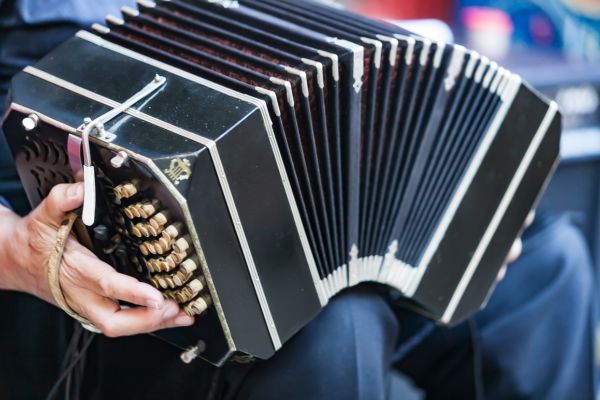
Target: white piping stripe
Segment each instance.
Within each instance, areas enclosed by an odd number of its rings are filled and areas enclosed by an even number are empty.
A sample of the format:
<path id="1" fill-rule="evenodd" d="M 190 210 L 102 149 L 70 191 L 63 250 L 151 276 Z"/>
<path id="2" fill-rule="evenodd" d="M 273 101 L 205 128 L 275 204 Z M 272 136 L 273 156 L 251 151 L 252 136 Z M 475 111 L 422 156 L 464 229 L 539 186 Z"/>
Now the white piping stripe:
<path id="1" fill-rule="evenodd" d="M 392 67 L 395 66 L 397 53 L 398 49 L 399 43 L 398 39 L 378 34 L 376 36 L 379 40 L 390 43 L 391 46 L 389 56 L 389 63 Z"/>
<path id="2" fill-rule="evenodd" d="M 433 64 L 435 68 L 439 68 L 440 67 L 442 58 L 444 51 L 446 45 L 442 42 L 436 42 L 437 47 L 434 55 Z"/>
<path id="3" fill-rule="evenodd" d="M 290 82 L 287 81 L 279 78 L 273 77 L 269 77 L 270 81 L 275 84 L 280 85 L 284 87 L 286 91 L 286 96 L 288 104 L 292 107 L 295 105 L 293 91 Z"/>
<path id="4" fill-rule="evenodd" d="M 452 89 L 456 83 L 457 78 L 461 71 L 463 66 L 465 55 L 466 55 L 465 48 L 457 45 L 453 47 L 451 58 L 446 70 L 446 76 L 444 79 L 444 85 L 446 92 Z"/>
<path id="5" fill-rule="evenodd" d="M 374 65 L 376 69 L 379 69 L 381 64 L 382 54 L 382 48 L 383 46 L 381 41 L 376 40 L 364 37 L 361 37 L 361 41 L 367 44 L 372 44 L 375 48 L 374 61 Z"/>
<path id="6" fill-rule="evenodd" d="M 324 87 L 324 82 L 323 65 L 322 63 L 314 60 L 303 58 L 300 60 L 305 64 L 315 67 L 317 71 L 317 81 L 319 88 L 323 89 Z"/>
<path id="7" fill-rule="evenodd" d="M 347 40 L 335 38 L 328 38 L 328 41 L 336 45 L 352 51 L 353 55 L 353 73 L 354 83 L 353 87 L 358 94 L 362 86 L 362 80 L 364 72 L 364 47 L 354 43 Z"/>
<path id="8" fill-rule="evenodd" d="M 269 96 L 272 103 L 272 105 L 274 112 L 277 117 L 281 116 L 281 112 L 279 106 L 276 95 L 273 91 L 256 86 L 255 88 L 259 94 L 260 93 Z"/>
<path id="9" fill-rule="evenodd" d="M 557 112 L 557 106 L 555 102 L 552 102 L 544 118 L 541 123 L 515 173 L 502 199 L 478 245 L 442 317 L 442 322 L 448 323 L 453 316 L 479 264 L 503 217 L 521 183 L 523 178 L 545 135 Z"/>
<path id="10" fill-rule="evenodd" d="M 96 23 L 94 23 L 91 28 L 91 29 L 96 31 L 102 34 L 106 34 L 110 32 L 110 29 L 107 27 L 103 25 Z"/>
<path id="11" fill-rule="evenodd" d="M 432 41 L 428 39 L 424 38 L 419 39 L 423 44 L 423 46 L 420 54 L 419 63 L 423 66 L 425 66 L 429 58 L 429 52 L 432 45 Z"/>
<path id="12" fill-rule="evenodd" d="M 135 17 L 139 15 L 139 11 L 129 6 L 123 6 L 122 8 L 121 6 L 121 11 L 123 14 Z"/>
<path id="13" fill-rule="evenodd" d="M 152 8 L 156 7 L 156 3 L 154 1 L 146 0 L 137 0 L 136 3 L 144 7 L 151 8 Z"/>
<path id="14" fill-rule="evenodd" d="M 114 25 L 122 25 L 124 24 L 124 20 L 120 18 L 110 14 L 108 14 L 107 16 L 106 14 L 105 20 L 109 23 L 113 24 Z"/>
<path id="15" fill-rule="evenodd" d="M 253 284 L 267 324 L 275 349 L 281 348 L 281 343 L 256 267 L 251 252 L 233 197 L 215 142 L 199 135 L 163 121 L 144 113 L 130 108 L 125 113 L 172 132 L 202 144 L 208 148 L 223 192 L 230 215 L 233 221 L 235 230 L 251 276 Z M 120 103 L 97 94 L 79 86 L 33 67 L 27 67 L 23 70 L 32 75 L 68 90 L 98 102 L 114 108 L 120 106 Z"/>
<path id="16" fill-rule="evenodd" d="M 493 77 L 498 69 L 498 65 L 494 62 L 492 62 L 484 78 L 483 77 L 482 87 L 487 90 L 489 86 Z"/>
<path id="17" fill-rule="evenodd" d="M 297 76 L 300 78 L 301 82 L 302 93 L 304 97 L 308 98 L 309 96 L 309 92 L 308 85 L 307 76 L 306 72 L 299 69 L 283 65 L 281 66 L 289 73 Z"/>
<path id="18" fill-rule="evenodd" d="M 477 83 L 479 83 L 483 77 L 485 70 L 488 66 L 489 64 L 489 60 L 487 57 L 483 56 L 480 58 L 480 62 L 478 67 L 476 71 L 475 70 L 474 81 Z"/>
<path id="19" fill-rule="evenodd" d="M 328 58 L 332 61 L 332 75 L 335 82 L 339 81 L 340 77 L 339 63 L 339 59 L 337 55 L 333 53 L 326 52 L 318 49 L 317 54 L 321 56 L 321 57 Z"/>
<path id="20" fill-rule="evenodd" d="M 407 42 L 407 47 L 405 55 L 405 64 L 410 65 L 412 61 L 414 51 L 416 44 L 416 40 L 412 37 L 399 34 L 395 34 L 394 37 L 400 40 Z"/>
<path id="21" fill-rule="evenodd" d="M 471 51 L 469 52 L 470 58 L 466 68 L 465 75 L 468 80 L 472 77 L 475 67 L 476 63 L 478 62 L 480 57 L 479 57 L 478 53 L 474 52 L 475 51 Z"/>

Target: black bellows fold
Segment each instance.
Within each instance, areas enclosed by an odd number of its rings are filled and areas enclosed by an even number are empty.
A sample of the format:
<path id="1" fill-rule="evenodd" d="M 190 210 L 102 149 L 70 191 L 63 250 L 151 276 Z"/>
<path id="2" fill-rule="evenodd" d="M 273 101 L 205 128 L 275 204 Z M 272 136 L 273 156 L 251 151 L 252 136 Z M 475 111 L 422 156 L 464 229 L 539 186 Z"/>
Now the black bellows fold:
<path id="1" fill-rule="evenodd" d="M 276 94 L 269 109 L 278 141 L 322 279 L 327 279 L 340 269 L 345 275 L 349 257 L 357 257 L 365 263 L 372 256 L 381 257 L 393 241 L 399 259 L 412 266 L 417 265 L 477 146 L 500 105 L 499 88 L 506 77 L 494 63 L 459 46 L 446 45 L 415 36 L 396 26 L 370 20 L 343 10 L 312 2 L 245 0 L 227 7 L 209 2 L 180 0 L 156 3 L 140 2 L 139 11 L 124 9 L 124 21 L 107 20 L 111 32 L 100 32 L 107 39 L 247 94 L 256 95 L 257 87 Z M 375 280 L 379 268 L 364 269 L 353 274 L 350 270 L 350 280 Z M 340 283 L 333 282 L 330 291 L 341 291 Z M 362 43 L 358 52 L 355 43 Z"/>

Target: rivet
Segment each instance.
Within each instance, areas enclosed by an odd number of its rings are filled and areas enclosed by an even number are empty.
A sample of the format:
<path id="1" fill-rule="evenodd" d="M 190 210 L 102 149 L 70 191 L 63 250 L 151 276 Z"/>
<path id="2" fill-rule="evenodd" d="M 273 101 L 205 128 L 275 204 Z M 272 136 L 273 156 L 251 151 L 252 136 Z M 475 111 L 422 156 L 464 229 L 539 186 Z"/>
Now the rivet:
<path id="1" fill-rule="evenodd" d="M 128 154 L 123 151 L 119 151 L 110 161 L 111 164 L 113 168 L 120 168 L 124 165 L 128 163 L 129 159 L 129 158 Z"/>
<path id="2" fill-rule="evenodd" d="M 25 130 L 27 131 L 31 131 L 36 128 L 39 122 L 39 117 L 35 114 L 30 114 L 30 115 L 26 117 L 22 120 L 22 124 Z"/>

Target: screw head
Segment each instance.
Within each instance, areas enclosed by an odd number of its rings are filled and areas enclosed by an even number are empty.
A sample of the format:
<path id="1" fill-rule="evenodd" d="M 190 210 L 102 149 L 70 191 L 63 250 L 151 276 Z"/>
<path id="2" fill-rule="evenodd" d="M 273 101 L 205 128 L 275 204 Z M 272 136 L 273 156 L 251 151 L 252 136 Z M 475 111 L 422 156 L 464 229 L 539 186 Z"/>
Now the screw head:
<path id="1" fill-rule="evenodd" d="M 129 159 L 129 158 L 128 154 L 123 151 L 119 151 L 111 160 L 111 165 L 115 168 L 120 168 L 124 165 L 128 163 Z"/>
<path id="2" fill-rule="evenodd" d="M 30 114 L 29 116 L 25 117 L 22 121 L 22 125 L 26 131 L 31 131 L 36 128 L 39 122 L 39 117 L 35 114 Z"/>

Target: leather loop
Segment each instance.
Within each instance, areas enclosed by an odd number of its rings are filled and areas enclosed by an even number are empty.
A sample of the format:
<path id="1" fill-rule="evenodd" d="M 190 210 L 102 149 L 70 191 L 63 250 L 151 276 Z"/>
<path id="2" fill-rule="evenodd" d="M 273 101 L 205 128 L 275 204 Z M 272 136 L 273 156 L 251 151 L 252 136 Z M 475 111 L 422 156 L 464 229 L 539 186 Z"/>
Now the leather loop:
<path id="1" fill-rule="evenodd" d="M 64 249 L 71 231 L 74 223 L 78 217 L 75 213 L 70 212 L 62 223 L 58 230 L 55 243 L 48 260 L 48 267 L 47 272 L 50 289 L 56 303 L 63 311 L 76 320 L 86 329 L 92 332 L 99 333 L 101 332 L 88 320 L 75 312 L 68 304 L 60 285 L 60 270 Z"/>

